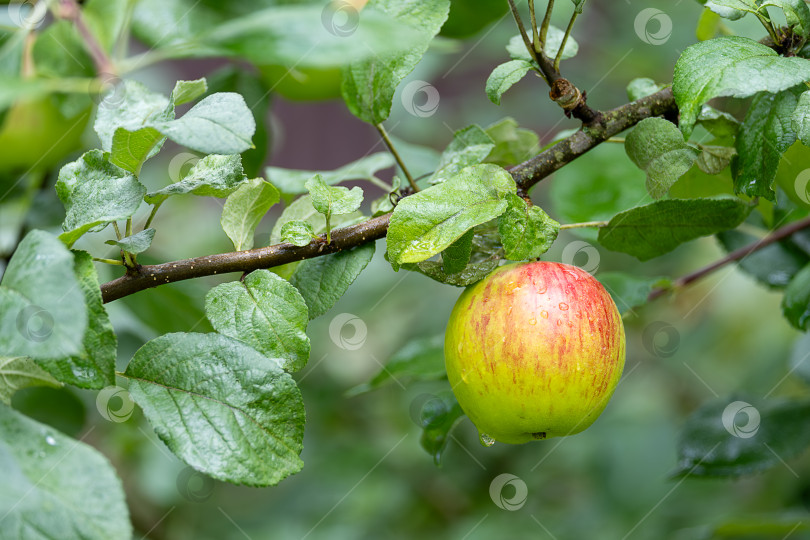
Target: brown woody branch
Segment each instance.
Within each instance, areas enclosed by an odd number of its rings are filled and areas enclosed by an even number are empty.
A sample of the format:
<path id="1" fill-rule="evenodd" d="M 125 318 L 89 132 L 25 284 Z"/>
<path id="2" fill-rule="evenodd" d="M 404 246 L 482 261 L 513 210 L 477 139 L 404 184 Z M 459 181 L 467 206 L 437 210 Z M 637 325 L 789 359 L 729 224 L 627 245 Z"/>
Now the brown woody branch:
<path id="1" fill-rule="evenodd" d="M 136 267 L 123 276 L 100 286 L 104 302 L 109 302 L 146 289 L 169 283 L 206 276 L 234 272 L 248 272 L 349 249 L 384 237 L 387 231 L 390 213 L 363 223 L 333 231 L 331 244 L 326 244 L 323 237 L 313 240 L 308 246 L 298 247 L 286 243 L 244 251 L 213 255 L 154 265 Z M 514 167 L 509 170 L 515 179 L 520 193 L 526 195 L 531 187 L 563 166 L 584 154 L 602 142 L 628 128 L 645 118 L 674 112 L 676 108 L 670 88 L 652 95 L 603 113 L 604 124 L 596 127 L 586 127 L 529 160 Z"/>

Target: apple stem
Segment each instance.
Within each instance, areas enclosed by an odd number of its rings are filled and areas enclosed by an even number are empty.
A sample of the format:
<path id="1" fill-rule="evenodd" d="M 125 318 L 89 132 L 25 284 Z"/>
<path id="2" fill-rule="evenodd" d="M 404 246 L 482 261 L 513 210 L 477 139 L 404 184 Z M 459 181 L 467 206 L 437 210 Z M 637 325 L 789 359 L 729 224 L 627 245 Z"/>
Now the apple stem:
<path id="1" fill-rule="evenodd" d="M 590 222 L 586 222 L 570 224 L 565 224 L 560 226 L 560 230 L 580 228 L 586 228 L 593 227 L 598 228 L 607 226 L 609 222 L 607 221 L 592 221 Z"/>

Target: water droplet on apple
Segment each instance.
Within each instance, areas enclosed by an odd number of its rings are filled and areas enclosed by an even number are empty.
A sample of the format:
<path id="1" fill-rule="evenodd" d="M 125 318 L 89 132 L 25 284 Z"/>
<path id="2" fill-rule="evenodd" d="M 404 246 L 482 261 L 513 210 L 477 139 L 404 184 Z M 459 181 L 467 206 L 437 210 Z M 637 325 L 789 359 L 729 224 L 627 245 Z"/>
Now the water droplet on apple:
<path id="1" fill-rule="evenodd" d="M 577 311 L 576 313 L 576 317 L 581 319 L 583 316 L 582 312 L 581 311 Z"/>
<path id="2" fill-rule="evenodd" d="M 461 354 L 463 349 L 463 345 L 460 341 L 457 348 L 458 353 Z"/>
<path id="3" fill-rule="evenodd" d="M 479 433 L 479 437 L 481 444 L 485 447 L 490 447 L 495 444 L 495 440 L 493 438 L 488 435 L 484 433 Z"/>
<path id="4" fill-rule="evenodd" d="M 572 328 L 573 326 L 573 322 L 569 320 L 567 323 L 568 326 Z"/>
<path id="5" fill-rule="evenodd" d="M 532 318 L 528 321 L 530 325 L 536 325 L 537 323 L 537 322 L 536 318 Z"/>
<path id="6" fill-rule="evenodd" d="M 576 370 L 579 372 L 581 370 L 581 366 L 579 362 L 576 365 Z"/>
<path id="7" fill-rule="evenodd" d="M 559 308 L 561 311 L 565 311 L 569 309 L 569 308 L 568 304 L 564 303 L 565 302 L 559 304 Z"/>
<path id="8" fill-rule="evenodd" d="M 546 310 L 542 310 L 540 316 L 544 319 L 548 319 L 548 312 Z"/>
<path id="9" fill-rule="evenodd" d="M 556 323 L 558 325 L 556 326 L 560 326 L 562 325 L 562 321 L 558 319 Z"/>
<path id="10" fill-rule="evenodd" d="M 512 313 L 513 309 L 513 307 L 511 306 L 509 306 L 507 312 L 508 315 Z"/>
<path id="11" fill-rule="evenodd" d="M 506 340 L 506 336 L 503 336 L 502 338 L 502 342 L 504 342 L 505 344 Z"/>
<path id="12" fill-rule="evenodd" d="M 539 294 L 544 294 L 547 290 L 547 288 L 545 284 L 542 284 L 537 287 L 537 291 L 535 291 Z"/>

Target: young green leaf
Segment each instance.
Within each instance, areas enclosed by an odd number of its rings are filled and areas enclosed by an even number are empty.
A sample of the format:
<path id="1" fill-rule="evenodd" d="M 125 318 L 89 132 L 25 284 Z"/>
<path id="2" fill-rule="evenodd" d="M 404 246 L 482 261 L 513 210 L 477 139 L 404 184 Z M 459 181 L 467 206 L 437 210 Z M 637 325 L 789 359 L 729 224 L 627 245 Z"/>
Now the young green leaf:
<path id="1" fill-rule="evenodd" d="M 701 42 L 687 48 L 680 57 L 675 67 L 673 90 L 680 112 L 680 128 L 686 136 L 690 135 L 702 105 L 715 97 L 728 96 L 741 98 L 751 96 L 759 92 L 778 93 L 810 79 L 810 63 L 806 59 L 795 57 L 782 57 L 766 46 L 742 37 L 728 36 Z"/>
<path id="2" fill-rule="evenodd" d="M 144 162 L 158 152 L 165 138 L 160 132 L 151 127 L 145 127 L 131 132 L 122 127 L 117 127 L 114 132 L 109 160 L 113 164 L 138 176 Z"/>
<path id="3" fill-rule="evenodd" d="M 708 9 L 722 17 L 731 20 L 736 20 L 746 15 L 746 13 L 758 13 L 759 7 L 756 0 L 709 0 L 703 5 Z"/>
<path id="4" fill-rule="evenodd" d="M 3 495 L 0 499 L 0 513 L 3 517 L 3 531 L 16 537 L 47 538 L 64 538 L 68 530 L 71 537 L 89 540 L 105 540 L 113 538 L 131 538 L 133 533 L 121 482 L 106 457 L 90 446 L 65 435 L 58 430 L 31 419 L 7 406 L 0 404 L 0 468 L 3 472 Z"/>
<path id="5" fill-rule="evenodd" d="M 37 386 L 46 386 L 56 388 L 64 385 L 36 364 L 30 357 L 6 357 L 0 356 L 0 402 L 10 406 L 12 397 L 17 390 Z"/>
<path id="6" fill-rule="evenodd" d="M 123 375 L 130 380 L 129 391 L 134 401 L 139 405 L 161 439 L 175 454 L 192 467 L 220 480 L 253 486 L 275 485 L 284 478 L 301 470 L 303 463 L 299 457 L 302 448 L 305 414 L 301 393 L 291 376 L 283 370 L 278 360 L 267 358 L 246 344 L 220 334 L 191 334 L 166 334 L 147 343 L 137 351 Z"/>
<path id="7" fill-rule="evenodd" d="M 485 90 L 488 97 L 494 104 L 500 105 L 501 96 L 515 84 L 519 81 L 534 67 L 532 63 L 522 59 L 508 61 L 501 64 L 494 69 L 487 80 Z"/>
<path id="8" fill-rule="evenodd" d="M 136 254 L 144 252 L 150 247 L 155 234 L 155 229 L 149 228 L 128 237 L 126 237 L 120 240 L 109 240 L 105 241 L 105 244 L 117 246 L 122 250 L 128 253 Z"/>
<path id="9" fill-rule="evenodd" d="M 762 402 L 750 399 L 739 400 L 732 398 L 713 401 L 701 407 L 686 422 L 678 444 L 679 464 L 674 476 L 718 477 L 737 476 L 760 471 L 784 462 L 804 450 L 810 443 L 810 402 L 803 400 L 774 400 Z"/>
<path id="10" fill-rule="evenodd" d="M 162 122 L 152 122 L 152 126 L 174 141 L 190 149 L 209 154 L 237 154 L 253 148 L 252 138 L 256 130 L 256 124 L 253 116 L 241 95 L 230 92 L 221 92 L 204 98 L 179 119 Z"/>
<path id="11" fill-rule="evenodd" d="M 791 126 L 799 139 L 806 146 L 810 146 L 810 91 L 804 91 L 799 97 L 793 116 Z"/>
<path id="12" fill-rule="evenodd" d="M 516 193 L 516 185 L 510 174 L 503 169 L 491 164 L 482 164 L 469 167 L 443 182 L 401 200 L 395 209 L 391 219 L 387 237 L 388 254 L 393 264 L 423 261 L 443 251 L 471 228 L 496 218 L 506 210 L 507 204 L 505 197 L 510 193 Z"/>
<path id="13" fill-rule="evenodd" d="M 119 127 L 127 131 L 134 132 L 149 126 L 174 119 L 174 110 L 169 99 L 162 95 L 151 91 L 142 84 L 132 80 L 125 80 L 105 94 L 102 106 L 98 107 L 94 128 L 100 139 L 103 151 L 109 152 L 113 150 L 114 134 Z M 123 151 L 119 146 L 115 154 L 122 155 Z M 152 150 L 146 154 L 150 157 L 156 151 Z M 117 157 L 115 161 L 128 161 Z"/>
<path id="14" fill-rule="evenodd" d="M 84 296 L 83 302 L 87 309 L 87 328 L 84 334 L 80 351 L 74 354 L 37 361 L 41 367 L 62 382 L 86 389 L 99 389 L 115 384 L 115 367 L 117 356 L 117 338 L 109 317 L 103 304 L 98 276 L 90 255 L 82 251 L 74 251 L 74 272 L 79 284 L 80 291 Z"/>
<path id="15" fill-rule="evenodd" d="M 495 144 L 495 146 L 483 161 L 505 167 L 520 163 L 537 154 L 540 150 L 539 138 L 536 133 L 528 129 L 520 128 L 516 120 L 508 117 L 488 126 L 485 131 Z"/>
<path id="16" fill-rule="evenodd" d="M 440 283 L 458 287 L 466 287 L 475 283 L 481 280 L 491 273 L 494 269 L 498 267 L 501 257 L 494 257 L 478 262 L 474 262 L 468 263 L 466 267 L 459 272 L 451 274 L 444 271 L 442 262 L 433 261 L 424 261 L 416 263 L 407 263 L 402 265 L 402 269 L 418 272 Z"/>
<path id="17" fill-rule="evenodd" d="M 442 267 L 443 272 L 447 274 L 455 274 L 464 270 L 469 262 L 472 251 L 472 243 L 475 231 L 471 229 L 463 235 L 441 253 Z"/>
<path id="18" fill-rule="evenodd" d="M 506 198 L 508 205 L 507 210 L 498 219 L 498 227 L 507 259 L 518 261 L 537 258 L 549 249 L 559 233 L 560 224 L 551 218 L 538 206 L 529 206 L 525 200 L 517 195 L 509 194 Z"/>
<path id="19" fill-rule="evenodd" d="M 708 130 L 714 136 L 719 139 L 723 139 L 736 137 L 740 126 L 740 122 L 735 117 L 728 113 L 720 111 L 708 105 L 703 105 L 697 119 L 697 123 Z"/>
<path id="20" fill-rule="evenodd" d="M 205 94 L 208 89 L 205 77 L 194 80 L 183 80 L 177 81 L 170 97 L 171 102 L 176 106 L 184 104 L 195 100 L 199 97 Z"/>
<path id="21" fill-rule="evenodd" d="M 218 155 L 212 154 L 205 157 L 197 162 L 184 178 L 157 191 L 147 194 L 143 199 L 150 204 L 160 203 L 170 196 L 190 193 L 199 196 L 208 196 L 222 198 L 229 196 L 248 180 L 244 173 L 239 155 Z"/>
<path id="22" fill-rule="evenodd" d="M 82 340 L 87 328 L 88 315 L 85 299 L 74 271 L 74 257 L 57 238 L 43 231 L 33 230 L 27 234 L 17 247 L 6 268 L 0 286 L 0 350 L 4 356 L 29 356 L 36 360 L 60 358 L 82 351 Z"/>
<path id="23" fill-rule="evenodd" d="M 476 125 L 471 125 L 466 128 L 456 131 L 451 142 L 443 152 L 433 175 L 429 178 L 428 183 L 433 184 L 439 183 L 456 174 L 463 168 L 481 163 L 489 154 L 495 146 L 494 142 L 491 138 L 483 129 Z"/>
<path id="24" fill-rule="evenodd" d="M 229 195 L 224 204 L 220 222 L 225 233 L 232 240 L 234 247 L 237 251 L 253 249 L 254 243 L 254 233 L 256 228 L 269 209 L 280 200 L 280 194 L 274 186 L 260 178 L 256 178 L 245 182 L 235 191 Z"/>
<path id="25" fill-rule="evenodd" d="M 707 174 L 716 175 L 723 171 L 730 164 L 732 160 L 737 154 L 736 149 L 731 147 L 711 145 L 705 145 L 699 144 L 700 152 L 696 162 L 699 168 Z"/>
<path id="26" fill-rule="evenodd" d="M 626 138 L 625 147 L 627 154 L 633 162 L 647 174 L 647 190 L 653 198 L 659 199 L 665 196 L 672 185 L 692 167 L 698 155 L 692 148 L 688 146 L 682 134 L 675 125 L 661 118 L 647 118 L 638 123 Z"/>
<path id="27" fill-rule="evenodd" d="M 772 201 L 776 199 L 772 187 L 781 157 L 796 140 L 796 135 L 792 127 L 793 114 L 797 107 L 799 90 L 793 89 L 776 94 L 763 93 L 756 96 L 752 102 L 736 140 L 737 157 L 732 163 L 735 192 L 754 197 L 760 196 Z"/>
<path id="28" fill-rule="evenodd" d="M 432 337 L 412 340 L 390 357 L 381 371 L 367 382 L 350 389 L 346 395 L 353 396 L 377 389 L 394 381 L 398 381 L 402 384 L 414 381 L 428 381 L 446 378 L 446 373 L 444 359 L 444 335 L 440 334 Z"/>
<path id="29" fill-rule="evenodd" d="M 782 310 L 785 317 L 794 327 L 804 331 L 810 329 L 810 265 L 806 265 L 792 278 L 786 288 L 782 302 Z"/>
<path id="30" fill-rule="evenodd" d="M 419 407 L 412 407 L 412 413 L 415 417 L 414 419 L 423 430 L 420 440 L 420 444 L 427 453 L 432 456 L 436 465 L 440 465 L 442 455 L 449 441 L 450 432 L 464 417 L 464 413 L 453 394 L 448 391 L 435 395 L 424 395 L 424 399 L 420 399 L 413 404 Z"/>
<path id="31" fill-rule="evenodd" d="M 628 253 L 643 261 L 657 257 L 674 249 L 679 245 L 697 238 L 737 227 L 747 216 L 751 210 L 750 206 L 738 199 L 674 199 L 660 201 L 619 213 L 610 220 L 607 226 L 600 229 L 598 237 L 601 245 L 610 250 Z"/>
<path id="32" fill-rule="evenodd" d="M 316 175 L 306 182 L 305 186 L 309 192 L 313 206 L 319 213 L 324 215 L 326 222 L 327 243 L 331 242 L 331 219 L 333 215 L 349 214 L 358 210 L 363 201 L 363 190 L 356 186 L 351 189 L 340 186 L 333 187 L 326 184 L 320 175 Z"/>
<path id="33" fill-rule="evenodd" d="M 269 358 L 279 359 L 283 368 L 289 372 L 297 371 L 304 367 L 309 357 L 310 343 L 306 330 L 308 319 L 307 306 L 298 291 L 289 282 L 267 270 L 258 270 L 251 273 L 241 281 L 224 283 L 212 289 L 206 296 L 205 312 L 213 326 L 219 333 L 244 342 Z"/>
<path id="34" fill-rule="evenodd" d="M 307 221 L 289 221 L 284 223 L 281 229 L 281 241 L 289 243 L 300 247 L 308 245 L 316 235 L 315 235 L 312 227 Z"/>
<path id="35" fill-rule="evenodd" d="M 99 150 L 93 150 L 86 153 L 77 160 L 61 168 L 56 186 L 57 195 L 66 207 L 66 216 L 61 228 L 66 232 L 59 237 L 69 246 L 90 230 L 101 230 L 110 222 L 127 219 L 136 212 L 146 192 L 146 188 L 129 172 L 114 165 L 107 161 L 103 152 Z"/>
<path id="36" fill-rule="evenodd" d="M 760 10 L 765 13 L 767 6 L 773 6 L 782 10 L 788 26 L 792 28 L 801 36 L 807 38 L 810 31 L 810 10 L 804 0 L 765 0 L 761 5 Z"/>
<path id="37" fill-rule="evenodd" d="M 327 312 L 344 294 L 371 260 L 375 251 L 374 242 L 336 253 L 302 261 L 298 265 L 289 281 L 298 290 L 306 303 L 309 311 L 309 318 L 313 319 Z"/>
<path id="38" fill-rule="evenodd" d="M 284 194 L 295 194 L 306 193 L 305 182 L 316 175 L 320 175 L 324 182 L 331 185 L 350 180 L 367 180 L 378 181 L 376 177 L 377 173 L 393 166 L 396 162 L 389 152 L 378 152 L 362 158 L 332 171 L 317 171 L 297 170 L 274 167 L 269 167 L 265 169 L 268 180 Z"/>
<path id="39" fill-rule="evenodd" d="M 555 58 L 563 39 L 565 32 L 551 24 L 548 28 L 547 38 L 544 50 L 547 57 L 551 58 Z M 517 35 L 512 37 L 506 47 L 506 49 L 512 59 L 516 60 L 521 59 L 535 64 L 520 35 Z M 568 59 L 574 57 L 578 52 L 578 44 L 570 35 L 563 52 L 562 59 Z"/>
<path id="40" fill-rule="evenodd" d="M 395 90 L 400 83 L 415 67 L 427 50 L 430 43 L 441 28 L 448 15 L 450 4 L 449 0 L 372 0 L 363 12 L 364 18 L 368 9 L 381 12 L 394 18 L 401 26 L 415 28 L 418 32 L 416 41 L 410 47 L 389 55 L 379 54 L 366 60 L 354 62 L 344 69 L 341 92 L 350 112 L 362 120 L 375 125 L 384 122 L 390 114 Z M 403 92 L 403 104 L 405 108 L 416 115 L 425 114 L 415 103 L 416 93 L 424 91 L 425 87 L 430 85 L 421 81 L 413 81 Z"/>
<path id="41" fill-rule="evenodd" d="M 628 97 L 631 101 L 634 101 L 653 94 L 666 87 L 657 83 L 653 79 L 647 78 L 636 78 L 629 83 L 626 89 Z"/>

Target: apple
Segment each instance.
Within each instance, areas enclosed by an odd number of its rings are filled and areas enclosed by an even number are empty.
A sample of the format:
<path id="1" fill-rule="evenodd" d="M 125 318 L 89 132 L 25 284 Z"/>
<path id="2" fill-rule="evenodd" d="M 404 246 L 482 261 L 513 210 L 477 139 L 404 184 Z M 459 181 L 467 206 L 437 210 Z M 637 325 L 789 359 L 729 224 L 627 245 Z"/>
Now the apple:
<path id="1" fill-rule="evenodd" d="M 488 446 L 495 441 L 518 444 L 538 439 L 575 434 L 589 427 L 604 410 L 621 376 L 625 359 L 625 336 L 621 316 L 612 298 L 595 278 L 578 267 L 554 262 L 528 262 L 502 266 L 463 292 L 452 310 L 445 336 L 445 359 L 448 378 L 460 406 L 479 430 L 482 443 Z"/>

